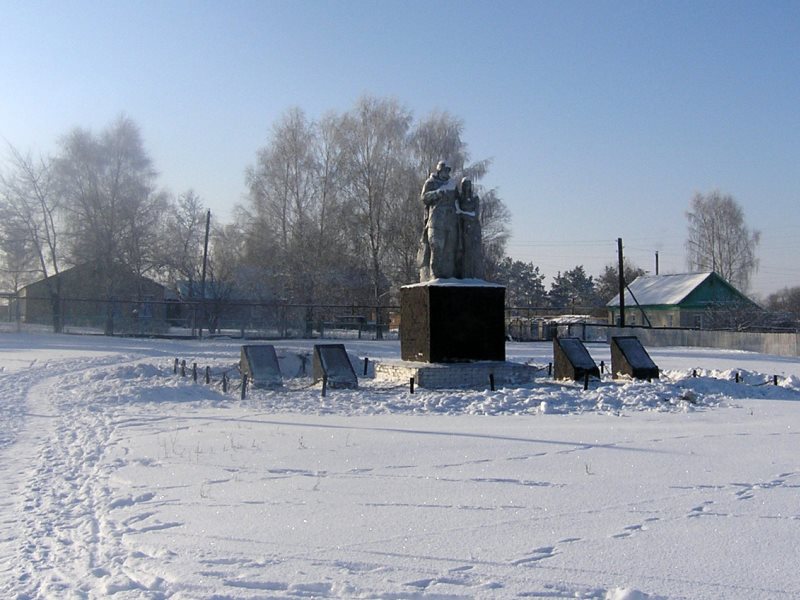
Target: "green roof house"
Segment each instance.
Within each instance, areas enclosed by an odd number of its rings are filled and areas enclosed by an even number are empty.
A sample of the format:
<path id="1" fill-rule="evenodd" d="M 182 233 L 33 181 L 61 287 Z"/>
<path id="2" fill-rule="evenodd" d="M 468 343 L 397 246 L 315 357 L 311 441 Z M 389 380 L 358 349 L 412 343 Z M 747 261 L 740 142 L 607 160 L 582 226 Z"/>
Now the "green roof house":
<path id="1" fill-rule="evenodd" d="M 743 323 L 752 320 L 753 315 L 760 313 L 762 309 L 755 303 L 714 272 L 641 276 L 628 285 L 625 294 L 625 324 L 658 327 L 706 328 L 721 328 L 738 327 Z M 620 294 L 607 303 L 609 323 L 613 325 L 620 322 Z"/>

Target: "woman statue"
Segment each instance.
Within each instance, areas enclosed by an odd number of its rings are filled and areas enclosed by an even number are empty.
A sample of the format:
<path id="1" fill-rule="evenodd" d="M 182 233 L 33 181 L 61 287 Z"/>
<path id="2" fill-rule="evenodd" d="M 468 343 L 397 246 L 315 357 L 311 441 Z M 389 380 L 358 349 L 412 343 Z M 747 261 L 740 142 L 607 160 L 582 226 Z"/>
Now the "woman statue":
<path id="1" fill-rule="evenodd" d="M 480 204 L 479 197 L 474 193 L 471 180 L 465 177 L 459 183 L 456 204 L 456 212 L 458 217 L 459 233 L 459 241 L 456 264 L 457 277 L 468 279 L 480 279 L 484 278 L 482 243 L 482 236 L 480 220 Z"/>

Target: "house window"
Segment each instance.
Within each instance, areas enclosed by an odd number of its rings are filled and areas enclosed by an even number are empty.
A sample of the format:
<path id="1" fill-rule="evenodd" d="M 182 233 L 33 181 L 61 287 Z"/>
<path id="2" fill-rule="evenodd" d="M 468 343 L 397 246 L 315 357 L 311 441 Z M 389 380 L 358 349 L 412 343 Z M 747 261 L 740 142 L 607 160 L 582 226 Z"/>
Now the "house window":
<path id="1" fill-rule="evenodd" d="M 699 329 L 703 328 L 702 327 L 702 315 L 694 315 L 693 322 L 694 320 L 694 328 Z"/>

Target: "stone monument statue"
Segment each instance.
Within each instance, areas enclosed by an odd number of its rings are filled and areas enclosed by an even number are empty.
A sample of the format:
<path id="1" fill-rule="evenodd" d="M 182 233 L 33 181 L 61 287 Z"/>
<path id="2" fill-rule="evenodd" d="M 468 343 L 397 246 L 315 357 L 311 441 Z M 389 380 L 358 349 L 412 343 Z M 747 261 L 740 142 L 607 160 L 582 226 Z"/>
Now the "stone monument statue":
<path id="1" fill-rule="evenodd" d="M 442 159 L 424 183 L 420 197 L 425 209 L 424 226 L 418 254 L 420 282 L 443 278 L 483 278 L 479 198 L 474 193 L 471 181 L 464 177 L 457 187 L 450 177 L 451 167 Z"/>
<path id="2" fill-rule="evenodd" d="M 456 205 L 456 211 L 458 219 L 458 236 L 459 242 L 456 260 L 456 276 L 465 279 L 482 279 L 484 276 L 481 226 L 480 221 L 480 206 L 479 197 L 474 194 L 471 180 L 465 177 L 459 183 Z"/>
<path id="3" fill-rule="evenodd" d="M 435 172 L 431 173 L 423 185 L 420 197 L 425 208 L 424 227 L 418 257 L 420 272 L 420 281 L 426 281 L 431 279 L 456 277 L 455 263 L 458 246 L 458 227 L 456 211 L 456 186 L 450 178 L 451 167 L 443 160 L 437 164 Z"/>

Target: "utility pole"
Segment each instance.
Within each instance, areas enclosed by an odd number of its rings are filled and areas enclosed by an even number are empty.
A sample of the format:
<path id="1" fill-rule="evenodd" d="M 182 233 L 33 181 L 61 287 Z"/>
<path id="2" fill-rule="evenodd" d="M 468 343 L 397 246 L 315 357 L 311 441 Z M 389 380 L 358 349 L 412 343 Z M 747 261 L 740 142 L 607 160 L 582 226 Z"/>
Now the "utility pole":
<path id="1" fill-rule="evenodd" d="M 205 292 L 206 284 L 207 261 L 211 213 L 210 208 L 207 212 L 206 218 L 204 244 L 201 280 L 201 303 L 202 309 L 201 314 L 201 318 L 198 329 L 198 337 L 202 339 L 202 330 L 203 324 L 206 319 Z"/>
<path id="2" fill-rule="evenodd" d="M 618 248 L 618 268 L 619 290 L 619 308 L 620 312 L 619 327 L 625 327 L 625 284 L 624 271 L 623 248 L 622 238 L 618 238 L 617 242 Z"/>

